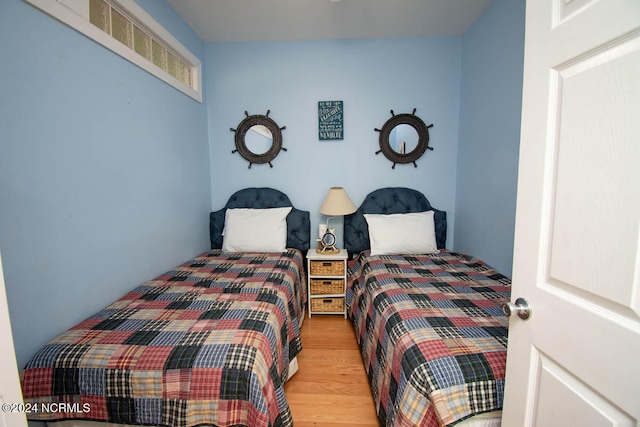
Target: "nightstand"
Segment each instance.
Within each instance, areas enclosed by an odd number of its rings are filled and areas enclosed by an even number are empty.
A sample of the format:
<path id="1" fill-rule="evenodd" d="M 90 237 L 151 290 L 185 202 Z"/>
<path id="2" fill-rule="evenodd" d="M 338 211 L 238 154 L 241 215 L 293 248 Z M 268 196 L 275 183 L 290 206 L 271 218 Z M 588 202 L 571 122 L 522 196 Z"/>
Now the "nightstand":
<path id="1" fill-rule="evenodd" d="M 325 254 L 317 253 L 315 249 L 312 249 L 307 252 L 308 274 L 308 286 L 309 318 L 313 314 L 341 314 L 346 318 L 345 296 L 347 275 L 347 265 L 348 253 L 346 249 L 341 249 L 339 253 L 335 254 Z"/>

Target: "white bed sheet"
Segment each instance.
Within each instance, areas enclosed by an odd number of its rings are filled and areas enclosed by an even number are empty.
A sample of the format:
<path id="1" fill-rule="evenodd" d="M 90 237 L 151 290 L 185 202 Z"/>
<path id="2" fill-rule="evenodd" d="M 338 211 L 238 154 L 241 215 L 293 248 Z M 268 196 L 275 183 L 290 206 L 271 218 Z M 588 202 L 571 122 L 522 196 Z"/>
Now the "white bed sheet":
<path id="1" fill-rule="evenodd" d="M 490 412 L 476 415 L 461 422 L 455 425 L 454 427 L 501 427 L 502 411 L 494 411 Z"/>

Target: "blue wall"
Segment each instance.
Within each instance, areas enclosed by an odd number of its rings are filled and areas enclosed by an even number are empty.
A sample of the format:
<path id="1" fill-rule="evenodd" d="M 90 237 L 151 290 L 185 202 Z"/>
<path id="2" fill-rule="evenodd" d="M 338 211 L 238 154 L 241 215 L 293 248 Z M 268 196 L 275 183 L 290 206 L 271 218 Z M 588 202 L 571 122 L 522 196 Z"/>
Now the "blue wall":
<path id="1" fill-rule="evenodd" d="M 435 206 L 449 213 L 448 247 L 479 256 L 506 274 L 511 272 L 512 246 L 519 133 L 525 1 L 495 0 L 485 14 L 464 37 L 443 38 L 204 44 L 165 2 L 138 0 L 139 4 L 205 62 L 205 104 L 198 103 L 116 55 L 19 0 L 1 0 L 0 5 L 0 57 L 10 58 L 11 65 L 2 68 L 0 88 L 0 242 L 18 361 L 21 366 L 40 345 L 133 288 L 207 248 L 207 212 L 221 207 L 235 190 L 249 186 L 270 186 L 286 192 L 298 208 L 311 210 L 313 235 L 324 218 L 317 211 L 330 186 L 343 185 L 357 205 L 370 191 L 385 186 L 405 186 L 421 190 Z M 414 109 L 430 128 L 432 150 L 418 160 L 418 167 L 397 164 L 396 170 L 378 151 L 378 129 L 390 116 L 389 109 L 401 114 Z M 247 112 L 262 115 L 268 110 L 283 130 L 285 151 L 273 161 L 274 168 L 255 164 L 251 170 L 238 154 L 232 154 L 234 129 Z M 318 141 L 317 101 L 344 100 L 345 138 L 340 141 Z"/>
<path id="2" fill-rule="evenodd" d="M 525 0 L 494 0 L 485 13 L 463 37 L 463 51 L 459 145 L 455 219 L 456 235 L 454 249 L 460 252 L 476 255 L 504 274 L 510 276 L 512 271 L 513 243 L 515 218 L 518 158 L 519 151 L 522 80 L 524 49 L 524 28 Z"/>
<path id="3" fill-rule="evenodd" d="M 207 249 L 208 215 L 211 203 L 210 196 L 206 107 L 85 37 L 20 0 L 0 1 L 0 57 L 4 58 L 0 82 L 0 242 L 17 357 L 20 366 L 45 342 L 126 293 L 132 288 Z M 204 44 L 166 3 L 147 0 L 138 2 L 199 57 L 204 59 Z"/>
<path id="4" fill-rule="evenodd" d="M 318 224 L 326 220 L 317 212 L 330 186 L 343 186 L 357 206 L 371 190 L 387 186 L 406 186 L 422 191 L 436 207 L 448 211 L 450 216 L 449 243 L 453 237 L 454 226 L 458 124 L 461 65 L 461 37 L 444 38 L 310 41 L 296 42 L 223 43 L 206 45 L 208 111 L 213 209 L 220 209 L 235 190 L 249 186 L 271 186 L 287 193 L 295 206 L 311 212 L 312 236 L 317 235 Z M 392 171 L 391 164 L 382 154 L 376 155 L 379 134 L 373 128 L 380 128 L 391 117 L 390 109 L 397 113 L 410 113 L 414 108 L 426 124 L 435 124 L 430 130 L 433 151 L 429 151 L 414 165 L 398 165 Z M 264 114 L 271 109 L 270 117 L 283 127 L 283 145 L 289 151 L 280 153 L 270 169 L 268 165 L 254 165 L 248 170 L 248 163 L 238 154 L 232 154 L 234 135 L 229 128 L 236 128 L 247 110 L 249 114 Z M 319 142 L 317 102 L 328 100 L 344 100 L 344 140 Z M 342 241 L 340 220 L 331 222 L 337 224 L 338 242 Z"/>

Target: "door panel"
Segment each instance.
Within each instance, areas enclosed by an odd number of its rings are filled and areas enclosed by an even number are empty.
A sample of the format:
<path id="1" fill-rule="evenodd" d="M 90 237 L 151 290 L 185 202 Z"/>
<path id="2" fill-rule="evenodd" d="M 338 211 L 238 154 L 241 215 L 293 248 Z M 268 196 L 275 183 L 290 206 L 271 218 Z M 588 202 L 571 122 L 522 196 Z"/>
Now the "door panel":
<path id="1" fill-rule="evenodd" d="M 632 112 L 640 111 L 637 78 L 640 73 L 640 37 L 634 37 L 595 55 L 587 54 L 579 60 L 557 70 L 558 94 L 555 122 L 558 126 L 555 140 L 549 143 L 556 145 L 557 159 L 555 178 L 551 185 L 555 195 L 555 205 L 552 210 L 553 222 L 550 255 L 550 278 L 630 308 L 635 286 L 611 286 L 612 283 L 638 283 L 634 280 L 638 241 L 638 220 L 640 216 L 640 198 L 636 189 L 640 179 L 640 169 L 636 166 L 640 155 L 640 127 Z M 615 264 L 611 259 L 608 254 L 615 256 Z"/>
<path id="2" fill-rule="evenodd" d="M 540 395 L 540 402 L 537 407 L 536 418 L 536 424 L 542 426 L 607 426 L 628 427 L 635 426 L 635 422 L 631 417 L 620 410 L 595 390 L 586 385 L 569 372 L 545 357 L 540 357 L 540 363 L 541 367 L 540 388 L 551 392 Z M 572 407 L 571 411 L 567 410 L 567 406 Z M 572 402 L 568 406 L 566 402 Z"/>

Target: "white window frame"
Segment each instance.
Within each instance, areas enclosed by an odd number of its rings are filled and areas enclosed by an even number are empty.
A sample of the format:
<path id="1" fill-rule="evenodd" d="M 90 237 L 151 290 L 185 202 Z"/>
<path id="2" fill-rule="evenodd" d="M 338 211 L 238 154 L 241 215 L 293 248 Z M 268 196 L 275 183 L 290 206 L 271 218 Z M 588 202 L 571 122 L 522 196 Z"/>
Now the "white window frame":
<path id="1" fill-rule="evenodd" d="M 23 0 L 32 5 L 119 55 L 199 102 L 202 103 L 202 68 L 200 60 L 133 0 L 109 0 L 115 5 L 124 10 L 142 24 L 164 44 L 177 53 L 191 69 L 191 75 L 192 87 L 188 86 L 111 36 L 89 22 L 89 15 L 88 0 Z"/>

